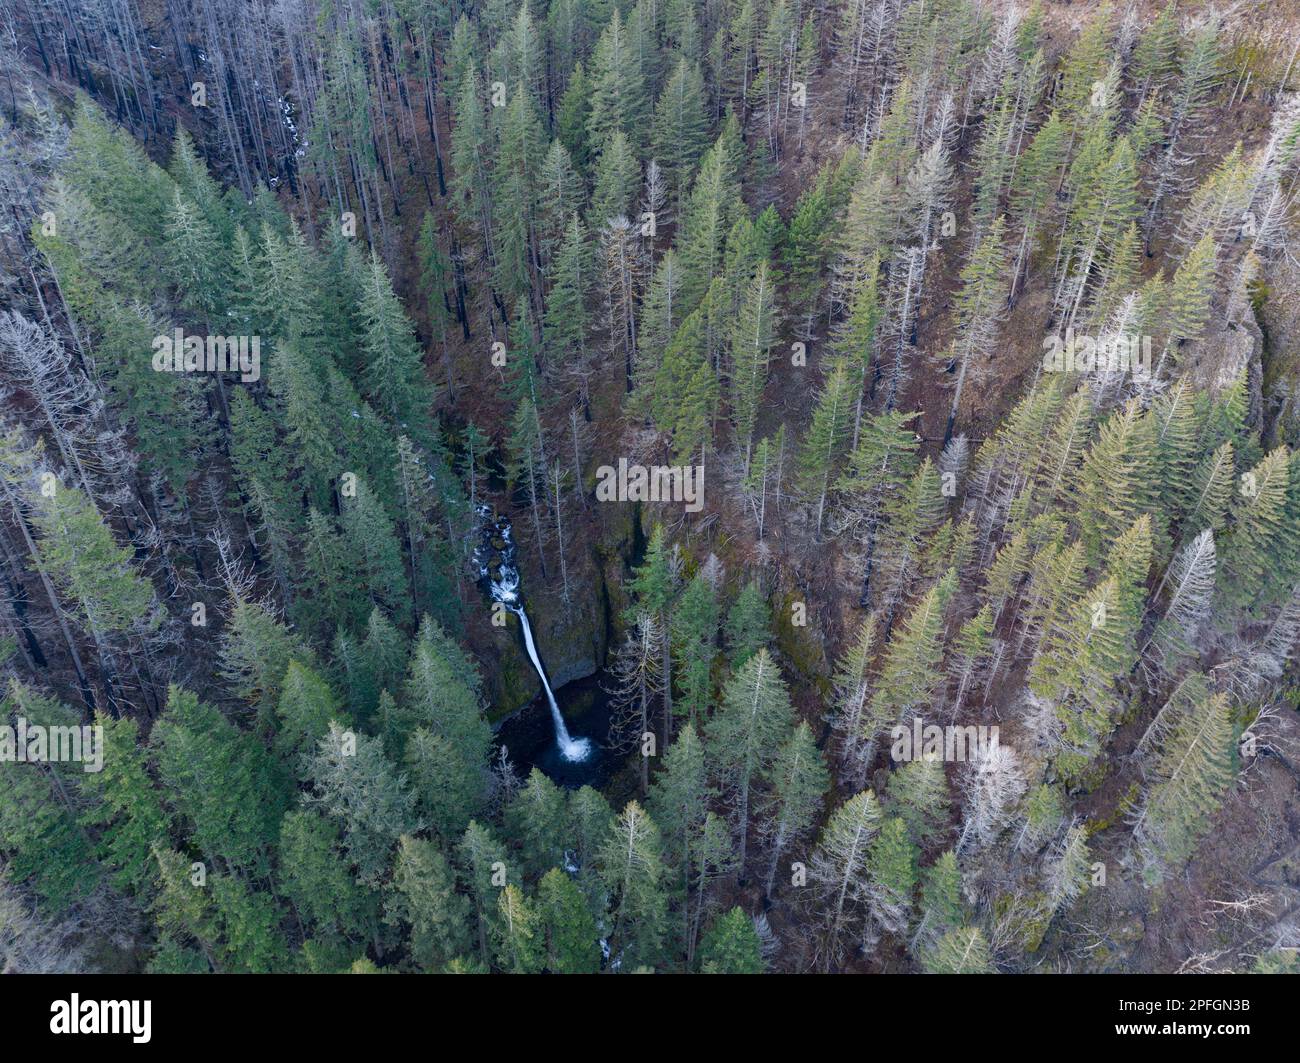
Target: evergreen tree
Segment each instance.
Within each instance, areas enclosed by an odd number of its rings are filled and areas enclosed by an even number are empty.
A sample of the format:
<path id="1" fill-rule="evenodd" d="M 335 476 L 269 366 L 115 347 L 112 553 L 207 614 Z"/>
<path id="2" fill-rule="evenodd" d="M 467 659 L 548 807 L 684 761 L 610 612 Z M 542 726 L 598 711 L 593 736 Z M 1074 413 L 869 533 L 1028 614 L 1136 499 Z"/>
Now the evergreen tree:
<path id="1" fill-rule="evenodd" d="M 521 974 L 538 973 L 544 964 L 544 942 L 538 915 L 519 887 L 508 883 L 500 892 L 498 900 L 498 919 L 496 923 L 496 958 L 499 968 L 506 973 Z"/>
<path id="2" fill-rule="evenodd" d="M 594 974 L 599 970 L 600 956 L 597 927 L 582 892 L 570 877 L 558 868 L 552 868 L 543 875 L 538 886 L 536 906 L 546 949 L 545 968 L 554 974 Z"/>
<path id="3" fill-rule="evenodd" d="M 490 960 L 489 943 L 495 940 L 498 915 L 498 900 L 500 891 L 508 879 L 505 848 L 489 829 L 471 819 L 457 847 L 457 863 L 460 877 L 472 903 L 480 962 L 486 966 Z"/>
<path id="4" fill-rule="evenodd" d="M 905 930 L 912 905 L 912 896 L 917 880 L 917 848 L 910 839 L 907 826 L 901 818 L 886 819 L 871 844 L 867 859 L 867 872 L 870 882 L 869 902 L 873 918 L 884 931 L 897 933 Z"/>
<path id="5" fill-rule="evenodd" d="M 744 586 L 728 611 L 724 627 L 731 671 L 736 674 L 757 653 L 771 642 L 770 613 L 767 603 L 757 583 L 751 581 Z"/>
<path id="6" fill-rule="evenodd" d="M 310 812 L 294 810 L 285 815 L 280 827 L 278 891 L 291 904 L 297 915 L 316 936 L 336 934 L 357 942 L 372 929 L 376 914 L 372 896 L 352 881 L 339 842 L 339 830 L 335 822 Z"/>
<path id="7" fill-rule="evenodd" d="M 425 618 L 412 651 L 402 701 L 384 724 L 387 747 L 404 753 L 414 791 L 429 822 L 445 840 L 457 837 L 482 807 L 486 792 L 488 755 L 492 740 L 490 727 L 483 716 L 479 676 L 475 664 L 434 619 Z"/>
<path id="8" fill-rule="evenodd" d="M 663 525 L 656 525 L 651 535 L 642 564 L 634 570 L 627 589 L 636 601 L 635 610 L 655 617 L 660 632 L 665 730 L 665 741 L 672 711 L 672 668 L 670 631 L 677 588 L 675 554 L 669 549 Z"/>
<path id="9" fill-rule="evenodd" d="M 721 788 L 733 800 L 735 831 L 738 838 L 739 867 L 744 872 L 751 812 L 750 803 L 751 789 L 759 778 L 769 772 L 778 755 L 781 743 L 787 739 L 793 727 L 794 715 L 786 688 L 775 663 L 766 649 L 760 649 L 735 672 L 724 688 L 721 704 L 706 728 L 706 748 Z"/>
<path id="10" fill-rule="evenodd" d="M 760 941 L 751 919 L 738 906 L 718 917 L 706 932 L 700 947 L 701 972 L 707 974 L 761 974 L 764 970 Z"/>
<path id="11" fill-rule="evenodd" d="M 1152 780 L 1135 815 L 1133 835 L 1145 879 L 1152 884 L 1177 871 L 1194 852 L 1230 785 L 1234 772 L 1232 724 L 1227 700 L 1224 694 L 1207 694 L 1187 702 L 1172 720 L 1161 720 L 1163 742 L 1152 768 Z"/>
<path id="12" fill-rule="evenodd" d="M 842 955 L 844 933 L 861 917 L 870 893 L 870 882 L 866 870 L 870 844 L 880 828 L 881 813 L 875 795 L 870 791 L 863 791 L 850 799 L 834 811 L 822 831 L 808 868 L 809 878 L 824 903 L 822 909 L 827 931 L 824 963 L 827 971 Z"/>
<path id="13" fill-rule="evenodd" d="M 816 497 L 816 529 L 820 536 L 829 492 L 835 480 L 837 464 L 850 440 L 850 421 L 854 390 L 853 375 L 844 362 L 836 360 L 818 396 L 811 423 L 799 456 L 800 474 L 809 497 Z"/>
<path id="14" fill-rule="evenodd" d="M 716 642 L 719 629 L 719 606 L 717 589 L 709 569 L 702 566 L 691 579 L 674 609 L 672 634 L 677 647 L 679 697 L 674 706 L 675 712 L 693 720 L 702 718 L 711 699 L 713 666 L 716 656 Z"/>
<path id="15" fill-rule="evenodd" d="M 189 826 L 195 846 L 211 860 L 220 859 L 233 868 L 253 870 L 264 869 L 269 851 L 278 837 L 281 818 L 290 800 L 285 778 L 263 746 L 252 735 L 241 732 L 215 708 L 200 701 L 196 695 L 172 685 L 164 714 L 155 724 L 150 737 L 159 776 L 169 802 Z"/>
<path id="16" fill-rule="evenodd" d="M 302 778 L 306 768 L 306 760 L 313 753 L 333 722 L 343 723 L 340 702 L 326 680 L 311 668 L 293 659 L 286 671 L 277 708 L 279 727 L 275 743 L 277 752 L 295 774 Z"/>
<path id="17" fill-rule="evenodd" d="M 503 820 L 508 835 L 520 843 L 519 857 L 524 874 L 529 877 L 539 877 L 548 869 L 563 864 L 566 838 L 567 812 L 564 792 L 534 766 L 524 785 L 505 808 Z"/>
<path id="18" fill-rule="evenodd" d="M 914 712 L 931 700 L 942 679 L 944 613 L 956 587 L 956 573 L 951 570 L 920 598 L 902 623 L 900 632 L 890 643 L 886 650 L 880 676 L 872 699 L 867 723 L 863 731 L 869 741 L 877 735 L 880 729 L 894 723 L 906 723 Z"/>
<path id="19" fill-rule="evenodd" d="M 750 282 L 731 332 L 732 416 L 735 424 L 737 445 L 743 449 L 745 470 L 749 467 L 754 430 L 768 373 L 770 354 L 774 341 L 774 294 L 768 262 L 762 261 Z"/>
<path id="20" fill-rule="evenodd" d="M 1238 488 L 1231 511 L 1231 526 L 1227 535 L 1224 556 L 1224 578 L 1219 582 L 1223 598 L 1230 603 L 1239 606 L 1251 605 L 1263 593 L 1278 550 L 1285 542 L 1285 503 L 1290 477 L 1289 454 L 1284 446 L 1273 450 L 1252 468 L 1239 477 Z"/>
<path id="21" fill-rule="evenodd" d="M 993 973 L 994 969 L 988 945 L 982 931 L 977 927 L 962 927 L 947 931 L 924 957 L 923 963 L 927 973 L 940 974 L 984 974 Z"/>
<path id="22" fill-rule="evenodd" d="M 314 783 L 310 801 L 340 823 L 343 848 L 360 884 L 371 886 L 377 884 L 387 872 L 393 848 L 401 836 L 419 828 L 413 801 L 404 776 L 397 774 L 385 757 L 379 739 L 344 731 L 337 723 L 330 723 L 328 732 L 320 741 L 307 773 Z"/>
<path id="23" fill-rule="evenodd" d="M 387 921 L 410 926 L 411 957 L 423 970 L 430 971 L 439 970 L 452 960 L 464 954 L 469 946 L 468 921 L 470 904 L 467 898 L 455 892 L 453 872 L 447 860 L 433 843 L 404 834 L 399 841 L 385 915 Z"/>
<path id="24" fill-rule="evenodd" d="M 593 227 L 600 229 L 611 218 L 630 216 L 641 177 L 640 166 L 626 134 L 620 127 L 612 131 L 599 158 L 589 212 L 589 221 Z"/>
<path id="25" fill-rule="evenodd" d="M 608 840 L 597 855 L 597 867 L 611 900 L 609 937 L 612 957 L 623 970 L 634 970 L 640 966 L 653 967 L 662 960 L 667 926 L 667 898 L 664 886 L 666 871 L 662 858 L 662 846 L 658 827 L 637 802 L 631 801 L 616 819 Z"/>
<path id="26" fill-rule="evenodd" d="M 672 191 L 672 202 L 677 203 L 684 201 L 691 176 L 707 142 L 708 121 L 705 111 L 704 83 L 700 70 L 683 55 L 678 61 L 657 100 L 654 110 L 651 142 L 653 155 L 663 169 L 665 177 Z"/>
<path id="27" fill-rule="evenodd" d="M 769 771 L 769 779 L 772 788 L 763 815 L 770 853 L 767 876 L 765 882 L 765 895 L 771 896 L 782 855 L 811 828 L 830 785 L 830 777 L 811 730 L 806 723 L 801 721 L 779 751 Z"/>
<path id="28" fill-rule="evenodd" d="M 885 790 L 884 810 L 889 816 L 902 822 L 906 828 L 908 836 L 915 845 L 921 846 L 944 827 L 949 820 L 950 804 L 943 762 L 938 756 L 915 756 L 899 766 L 891 774 Z"/>
<path id="29" fill-rule="evenodd" d="M 113 718 L 101 712 L 95 715 L 95 725 L 102 728 L 103 766 L 100 772 L 85 773 L 81 786 L 91 804 L 82 817 L 83 824 L 98 828 L 98 856 L 113 872 L 113 880 L 118 887 L 142 895 L 153 878 L 154 865 L 152 850 L 154 846 L 165 844 L 168 837 L 169 819 L 147 770 L 145 752 L 139 745 L 139 729 L 136 721 L 125 718 Z"/>
<path id="30" fill-rule="evenodd" d="M 643 78 L 632 44 L 628 28 L 616 7 L 598 40 L 591 62 L 590 84 L 587 89 L 590 107 L 585 126 L 587 142 L 596 153 L 606 151 L 614 131 L 621 131 L 626 135 L 634 154 L 639 156 L 646 125 L 647 95 Z M 573 146 L 568 144 L 573 155 L 578 155 Z"/>

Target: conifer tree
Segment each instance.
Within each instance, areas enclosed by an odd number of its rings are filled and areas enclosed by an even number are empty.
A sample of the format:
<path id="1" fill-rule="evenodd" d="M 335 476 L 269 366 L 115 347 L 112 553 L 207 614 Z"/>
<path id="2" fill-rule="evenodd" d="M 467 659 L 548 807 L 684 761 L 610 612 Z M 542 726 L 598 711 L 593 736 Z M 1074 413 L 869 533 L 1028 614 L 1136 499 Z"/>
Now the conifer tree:
<path id="1" fill-rule="evenodd" d="M 108 525 L 91 501 L 78 489 L 57 484 L 49 494 L 38 494 L 33 518 L 41 537 L 38 543 L 40 556 L 50 576 L 76 607 L 80 621 L 97 639 L 143 629 L 160 621 L 153 614 L 154 597 L 151 586 L 134 569 L 131 550 L 117 544 Z"/>
<path id="2" fill-rule="evenodd" d="M 583 174 L 588 172 L 591 156 L 600 146 L 593 144 L 588 131 L 591 103 L 592 87 L 583 63 L 579 62 L 574 67 L 563 95 L 560 100 L 555 122 L 557 138 L 567 150 L 578 173 Z"/>
<path id="3" fill-rule="evenodd" d="M 1235 606 L 1249 606 L 1263 593 L 1275 556 L 1285 542 L 1284 526 L 1290 473 L 1289 451 L 1281 445 L 1269 453 L 1257 464 L 1241 476 L 1231 510 L 1232 523 L 1226 538 L 1224 554 L 1224 576 L 1219 585 L 1223 598 Z"/>
<path id="4" fill-rule="evenodd" d="M 485 967 L 491 960 L 490 944 L 495 938 L 497 921 L 499 917 L 498 900 L 501 889 L 508 880 L 518 881 L 518 874 L 511 875 L 508 870 L 506 849 L 487 827 L 472 819 L 457 847 L 456 856 L 460 878 L 469 896 L 475 919 L 475 928 L 480 961 Z"/>
<path id="5" fill-rule="evenodd" d="M 729 610 L 725 621 L 724 629 L 732 674 L 737 672 L 760 650 L 768 646 L 771 640 L 771 620 L 769 608 L 757 582 L 751 581 L 744 586 Z"/>
<path id="6" fill-rule="evenodd" d="M 380 607 L 401 621 L 409 617 L 410 587 L 393 522 L 378 498 L 367 483 L 359 480 L 355 485 L 355 493 L 350 495 L 345 490 L 342 502 L 341 528 L 342 532 L 341 546 L 346 556 L 353 559 L 352 579 L 368 596 L 373 607 Z"/>
<path id="7" fill-rule="evenodd" d="M 891 818 L 884 821 L 871 844 L 866 863 L 870 884 L 869 903 L 873 919 L 886 932 L 895 933 L 905 930 L 912 905 L 912 896 L 917 880 L 917 848 L 910 839 L 907 826 L 901 818 Z"/>
<path id="8" fill-rule="evenodd" d="M 952 344 L 951 357 L 957 372 L 945 441 L 951 434 L 958 412 L 967 376 L 974 356 L 989 351 L 996 341 L 1001 309 L 1005 302 L 1005 283 L 1006 261 L 1002 244 L 1005 221 L 1000 215 L 990 226 L 987 233 L 979 242 L 961 273 L 962 287 L 956 299 L 956 334 Z"/>
<path id="9" fill-rule="evenodd" d="M 432 393 L 424 374 L 421 354 L 415 342 L 410 323 L 393 290 L 386 271 L 377 254 L 372 255 L 359 310 L 362 327 L 362 349 L 366 358 L 363 376 L 366 396 L 386 412 L 393 422 L 403 427 L 416 439 L 422 436 L 432 401 Z"/>
<path id="10" fill-rule="evenodd" d="M 799 840 L 812 826 L 823 799 L 830 786 L 830 777 L 808 724 L 801 721 L 777 753 L 768 774 L 772 789 L 766 801 L 763 816 L 770 854 L 764 890 L 766 896 L 772 895 L 781 858 L 791 845 Z"/>
<path id="11" fill-rule="evenodd" d="M 608 839 L 614 820 L 614 813 L 604 796 L 590 786 L 584 786 L 569 793 L 568 806 L 570 851 L 576 868 L 575 880 L 587 898 L 591 909 L 598 918 L 605 910 L 604 890 L 596 867 L 596 855 Z"/>
<path id="12" fill-rule="evenodd" d="M 659 673 L 663 684 L 664 721 L 666 739 L 672 711 L 672 655 L 670 635 L 677 584 L 674 556 L 668 545 L 663 525 L 656 525 L 651 534 L 642 565 L 635 569 L 627 589 L 636 601 L 635 610 L 655 617 L 658 624 L 662 667 Z"/>
<path id="13" fill-rule="evenodd" d="M 285 815 L 280 827 L 278 893 L 290 902 L 299 919 L 304 920 L 314 936 L 340 935 L 352 941 L 359 941 L 372 930 L 376 914 L 373 897 L 355 883 L 350 875 L 340 845 L 337 823 L 311 812 L 292 810 Z"/>
<path id="14" fill-rule="evenodd" d="M 651 144 L 654 157 L 663 169 L 675 203 L 681 203 L 685 198 L 690 178 L 707 142 L 707 119 L 705 111 L 703 78 L 698 68 L 682 56 L 678 60 L 655 105 L 652 128 Z"/>
<path id="15" fill-rule="evenodd" d="M 633 970 L 641 966 L 654 967 L 663 958 L 667 924 L 667 899 L 664 886 L 666 871 L 662 858 L 659 828 L 636 801 L 631 801 L 616 819 L 608 840 L 597 855 L 597 867 L 610 897 L 610 950 L 622 969 Z"/>
<path id="16" fill-rule="evenodd" d="M 700 946 L 701 972 L 707 974 L 761 974 L 764 968 L 760 941 L 752 920 L 737 906 L 719 916 L 708 929 Z"/>
<path id="17" fill-rule="evenodd" d="M 1151 422 L 1143 416 L 1135 400 L 1103 421 L 1096 440 L 1085 455 L 1078 483 L 1078 507 L 1081 537 L 1090 559 L 1096 561 L 1126 527 L 1152 506 L 1154 485 L 1152 475 L 1155 459 Z"/>
<path id="18" fill-rule="evenodd" d="M 466 953 L 470 944 L 468 931 L 469 901 L 454 890 L 454 876 L 448 861 L 433 843 L 404 834 L 399 840 L 385 912 L 386 921 L 410 926 L 411 958 L 425 971 L 439 971 L 452 960 Z"/>
<path id="19" fill-rule="evenodd" d="M 600 954 L 597 927 L 582 892 L 570 877 L 558 868 L 552 868 L 542 877 L 537 890 L 536 909 L 545 944 L 545 967 L 549 972 L 559 974 L 594 974 L 599 970 Z"/>
<path id="20" fill-rule="evenodd" d="M 221 928 L 222 943 L 219 962 L 222 970 L 235 973 L 265 974 L 284 968 L 287 956 L 287 944 L 279 927 L 284 915 L 270 892 L 252 889 L 239 877 L 219 874 L 210 882 L 214 915 Z"/>
<path id="21" fill-rule="evenodd" d="M 935 974 L 992 974 L 994 970 L 987 941 L 979 927 L 959 927 L 944 934 L 924 957 L 923 962 L 927 972 Z"/>
<path id="22" fill-rule="evenodd" d="M 839 745 L 842 777 L 861 782 L 868 767 L 865 761 L 870 747 L 865 716 L 870 704 L 871 683 L 869 673 L 877 649 L 878 623 L 876 614 L 869 614 L 862 621 L 847 646 L 836 661 L 833 676 L 832 728 Z"/>
<path id="23" fill-rule="evenodd" d="M 837 464 L 850 440 L 850 422 L 854 391 L 853 375 L 844 362 L 836 360 L 818 396 L 811 423 L 799 456 L 799 472 L 809 496 L 816 498 L 816 529 L 821 534 L 828 495 L 834 481 Z"/>
<path id="24" fill-rule="evenodd" d="M 507 883 L 498 896 L 498 919 L 495 926 L 497 936 L 495 953 L 498 967 L 506 973 L 521 974 L 538 973 L 544 962 L 544 946 L 543 933 L 538 914 L 517 885 Z"/>
<path id="25" fill-rule="evenodd" d="M 732 383 L 732 416 L 735 424 L 737 445 L 743 450 L 745 470 L 749 468 L 755 425 L 768 373 L 770 354 L 774 341 L 774 295 L 768 262 L 762 261 L 758 266 L 750 282 L 731 332 L 730 348 Z"/>
<path id="26" fill-rule="evenodd" d="M 863 733 L 869 744 L 877 737 L 881 729 L 893 723 L 906 723 L 914 712 L 930 701 L 942 678 L 944 615 L 956 587 L 956 572 L 950 569 L 946 575 L 920 598 L 902 622 L 900 631 L 888 645 Z"/>
<path id="27" fill-rule="evenodd" d="M 641 179 L 641 169 L 627 136 L 622 129 L 615 129 L 610 135 L 599 158 L 596 170 L 596 179 L 589 210 L 589 221 L 593 227 L 600 229 L 612 218 L 632 215 L 635 198 Z"/>
<path id="28" fill-rule="evenodd" d="M 900 765 L 890 776 L 885 790 L 884 811 L 891 817 L 902 821 L 912 842 L 919 846 L 928 841 L 948 820 L 950 803 L 943 762 L 938 756 L 914 755 L 912 759 Z"/>
<path id="29" fill-rule="evenodd" d="M 1152 781 L 1134 818 L 1133 837 L 1145 879 L 1153 884 L 1180 868 L 1194 851 L 1233 778 L 1233 740 L 1229 706 L 1224 694 L 1207 694 L 1191 702 L 1172 720 L 1163 723 L 1166 736 L 1152 769 Z"/>
<path id="30" fill-rule="evenodd" d="M 690 581 L 674 609 L 672 634 L 677 645 L 678 685 L 680 696 L 675 703 L 674 711 L 693 720 L 702 718 L 711 699 L 713 666 L 716 656 L 716 644 L 719 627 L 719 611 L 718 592 L 709 570 L 703 566 Z"/>
<path id="31" fill-rule="evenodd" d="M 275 742 L 276 751 L 296 776 L 303 778 L 306 768 L 306 759 L 313 753 L 333 722 L 343 723 L 340 701 L 321 674 L 293 659 L 286 670 L 277 709 L 279 726 Z"/>
<path id="32" fill-rule="evenodd" d="M 359 882 L 370 887 L 377 884 L 386 873 L 394 846 L 402 835 L 410 833 L 420 825 L 405 777 L 397 773 L 385 757 L 379 740 L 365 735 L 346 732 L 336 723 L 331 723 L 327 733 L 321 740 L 308 772 L 314 784 L 310 802 L 341 823 L 344 850 Z"/>
<path id="33" fill-rule="evenodd" d="M 504 810 L 503 821 L 508 835 L 520 843 L 519 856 L 524 874 L 530 877 L 540 877 L 546 869 L 563 865 L 564 857 L 567 812 L 564 792 L 534 766 L 524 784 Z"/>
<path id="34" fill-rule="evenodd" d="M 236 594 L 224 634 L 220 654 L 222 675 L 236 697 L 256 707 L 262 720 L 269 726 L 279 700 L 288 666 L 293 659 L 313 668 L 317 666 L 316 655 L 300 636 L 279 618 L 268 603 L 251 600 Z"/>
<path id="35" fill-rule="evenodd" d="M 1168 195 L 1180 187 L 1180 170 L 1184 172 L 1197 153 L 1189 144 L 1197 138 L 1203 110 L 1220 76 L 1220 16 L 1213 11 L 1194 29 L 1188 50 L 1181 63 L 1181 76 L 1171 94 L 1171 105 L 1165 140 L 1165 151 L 1156 165 L 1156 177 L 1144 223 L 1149 248 L 1153 226 Z"/>
<path id="36" fill-rule="evenodd" d="M 703 156 L 683 212 L 678 246 L 683 272 L 681 301 L 684 315 L 696 308 L 703 299 L 721 266 L 726 236 L 743 206 L 737 182 L 739 132 L 733 118 L 729 118 L 718 138 Z"/>
<path id="37" fill-rule="evenodd" d="M 56 914 L 66 911 L 72 904 L 89 896 L 101 878 L 102 870 L 95 860 L 93 842 L 77 821 L 76 811 L 62 794 L 59 782 L 47 766 L 19 763 L 11 756 L 0 762 L 0 850 L 5 854 L 7 873 L 14 882 L 29 885 L 41 902 Z M 10 702 L 6 701 L 5 724 L 11 727 Z"/>
<path id="38" fill-rule="evenodd" d="M 845 934 L 863 917 L 871 886 L 866 870 L 870 845 L 879 830 L 881 814 L 875 794 L 865 789 L 834 810 L 822 831 L 808 868 L 808 874 L 823 902 L 821 910 L 826 923 L 826 940 L 823 956 L 824 967 L 828 972 L 843 956 Z"/>
<path id="39" fill-rule="evenodd" d="M 114 718 L 100 711 L 95 717 L 95 724 L 102 728 L 103 764 L 101 772 L 85 773 L 81 786 L 91 804 L 82 817 L 84 824 L 97 827 L 99 859 L 112 869 L 115 885 L 141 895 L 154 876 L 153 846 L 166 844 L 170 822 L 159 795 L 147 771 L 144 749 L 139 747 L 139 728 L 137 722 L 128 718 Z"/>
<path id="40" fill-rule="evenodd" d="M 196 695 L 172 685 L 164 715 L 156 722 L 150 737 L 160 778 L 170 803 L 189 826 L 195 846 L 211 859 L 220 859 L 232 867 L 251 870 L 264 868 L 270 847 L 274 844 L 289 796 L 285 778 L 263 746 L 252 735 L 239 731 L 215 708 L 200 701 Z"/>
<path id="41" fill-rule="evenodd" d="M 621 131 L 626 135 L 634 154 L 639 156 L 641 143 L 645 136 L 648 105 L 647 95 L 637 56 L 633 52 L 629 29 L 619 11 L 615 9 L 599 38 L 592 59 L 588 96 L 590 109 L 585 126 L 587 141 L 595 153 L 606 151 L 613 132 Z"/>
<path id="42" fill-rule="evenodd" d="M 953 641 L 952 667 L 957 680 L 957 684 L 952 711 L 954 716 L 960 712 L 969 687 L 978 676 L 981 668 L 987 659 L 994 630 L 994 616 L 990 605 L 987 601 L 972 618 L 962 625 Z"/>
<path id="43" fill-rule="evenodd" d="M 389 747 L 404 754 L 416 792 L 432 824 L 446 840 L 460 835 L 470 819 L 478 813 L 485 797 L 488 754 L 491 744 L 491 729 L 482 714 L 480 679 L 474 662 L 433 618 L 425 618 L 411 654 L 401 704 L 383 728 Z"/>
<path id="44" fill-rule="evenodd" d="M 545 330 L 547 348 L 553 359 L 576 378 L 579 385 L 579 400 L 589 414 L 589 384 L 591 368 L 588 362 L 587 337 L 590 325 L 587 303 L 594 286 L 594 268 L 586 229 L 575 214 L 567 228 L 555 256 L 552 287 L 546 299 Z"/>
<path id="45" fill-rule="evenodd" d="M 706 728 L 706 749 L 722 790 L 733 797 L 740 869 L 744 872 L 751 812 L 750 803 L 751 789 L 759 777 L 767 773 L 778 756 L 780 745 L 792 731 L 794 716 L 785 685 L 771 656 L 765 648 L 761 648 L 740 667 L 724 687 L 721 704 Z"/>

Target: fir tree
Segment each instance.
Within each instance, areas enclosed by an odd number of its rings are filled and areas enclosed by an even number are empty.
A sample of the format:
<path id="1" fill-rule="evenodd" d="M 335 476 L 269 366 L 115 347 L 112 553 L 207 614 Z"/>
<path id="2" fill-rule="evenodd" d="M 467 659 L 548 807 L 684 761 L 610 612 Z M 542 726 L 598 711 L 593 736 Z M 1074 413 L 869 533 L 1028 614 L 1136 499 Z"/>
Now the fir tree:
<path id="1" fill-rule="evenodd" d="M 771 897 L 782 855 L 810 829 L 830 786 L 830 777 L 809 726 L 801 721 L 779 751 L 768 773 L 772 789 L 763 812 L 770 853 L 764 894 Z"/>
<path id="2" fill-rule="evenodd" d="M 701 972 L 707 974 L 760 974 L 764 972 L 761 944 L 751 919 L 737 906 L 717 918 L 706 932 L 700 947 Z"/>
<path id="3" fill-rule="evenodd" d="M 750 800 L 751 789 L 760 776 L 767 774 L 778 755 L 780 745 L 792 731 L 794 716 L 787 690 L 774 661 L 766 649 L 760 649 L 730 678 L 723 691 L 722 702 L 706 729 L 706 747 L 723 791 L 732 796 L 741 872 L 744 871 L 751 811 Z"/>
<path id="4" fill-rule="evenodd" d="M 469 946 L 468 924 L 469 900 L 454 891 L 454 876 L 448 861 L 433 843 L 404 834 L 399 841 L 385 916 L 387 921 L 409 926 L 412 959 L 425 971 L 435 971 L 465 952 Z"/>
<path id="5" fill-rule="evenodd" d="M 536 908 L 541 930 L 545 940 L 545 966 L 548 971 L 559 974 L 594 974 L 599 970 L 600 954 L 597 927 L 582 892 L 570 877 L 558 868 L 553 868 L 541 877 L 537 893 Z"/>

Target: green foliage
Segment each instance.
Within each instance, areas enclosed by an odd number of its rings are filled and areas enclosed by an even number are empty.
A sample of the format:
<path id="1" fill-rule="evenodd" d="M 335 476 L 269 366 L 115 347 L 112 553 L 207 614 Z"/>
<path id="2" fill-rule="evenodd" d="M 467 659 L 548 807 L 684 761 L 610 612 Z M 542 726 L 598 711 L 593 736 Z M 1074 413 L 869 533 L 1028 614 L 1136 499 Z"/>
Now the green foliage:
<path id="1" fill-rule="evenodd" d="M 600 955 L 597 926 L 581 890 L 566 873 L 553 867 L 543 875 L 538 886 L 536 908 L 546 944 L 545 968 L 554 974 L 593 974 L 599 970 Z"/>
<path id="2" fill-rule="evenodd" d="M 736 907 L 718 917 L 706 932 L 700 946 L 701 972 L 707 974 L 761 974 L 764 968 L 760 942 L 752 921 L 740 908 Z"/>
<path id="3" fill-rule="evenodd" d="M 155 725 L 149 741 L 168 802 L 189 827 L 195 846 L 210 858 L 219 858 L 232 867 L 251 871 L 264 868 L 270 851 L 279 836 L 280 821 L 289 803 L 289 788 L 284 773 L 257 739 L 235 727 L 215 708 L 179 686 L 170 687 L 166 710 Z"/>

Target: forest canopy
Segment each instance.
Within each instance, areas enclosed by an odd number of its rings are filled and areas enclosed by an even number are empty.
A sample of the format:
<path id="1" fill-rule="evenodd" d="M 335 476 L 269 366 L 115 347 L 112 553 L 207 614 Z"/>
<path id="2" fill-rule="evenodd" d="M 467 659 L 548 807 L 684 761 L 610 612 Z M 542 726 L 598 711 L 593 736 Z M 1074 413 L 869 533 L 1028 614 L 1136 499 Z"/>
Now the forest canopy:
<path id="1" fill-rule="evenodd" d="M 12 0 L 0 21 L 0 969 L 23 972 L 892 973 L 1294 971 L 1299 943 L 1295 866 L 1300 790 L 1300 266 L 1292 251 L 1300 222 L 1300 28 L 1271 2 L 1228 9 L 1198 0 L 435 0 L 213 0 L 157 6 L 129 0 Z"/>

